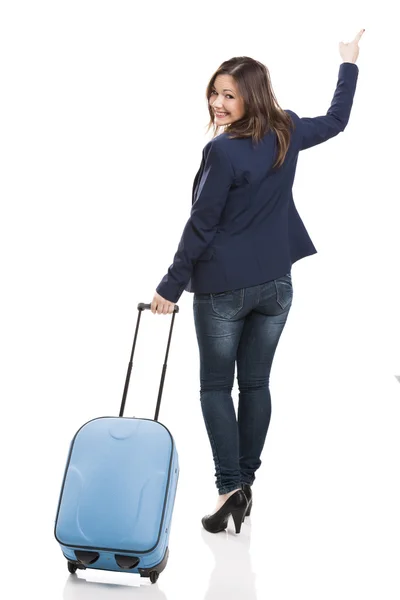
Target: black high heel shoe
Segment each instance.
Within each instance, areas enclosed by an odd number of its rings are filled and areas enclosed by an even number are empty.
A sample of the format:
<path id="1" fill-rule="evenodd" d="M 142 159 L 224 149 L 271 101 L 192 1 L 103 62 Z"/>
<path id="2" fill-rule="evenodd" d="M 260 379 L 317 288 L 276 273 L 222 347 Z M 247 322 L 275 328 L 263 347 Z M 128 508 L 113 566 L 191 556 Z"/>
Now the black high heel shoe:
<path id="1" fill-rule="evenodd" d="M 242 484 L 242 488 L 248 502 L 248 507 L 245 516 L 250 516 L 251 511 L 253 502 L 252 497 L 252 493 L 251 486 L 247 484 Z"/>
<path id="2" fill-rule="evenodd" d="M 219 510 L 214 514 L 203 517 L 202 522 L 204 528 L 211 533 L 217 533 L 225 530 L 228 524 L 229 516 L 232 515 L 234 521 L 236 533 L 240 533 L 241 528 L 248 505 L 247 499 L 243 490 L 239 490 L 231 495 Z"/>

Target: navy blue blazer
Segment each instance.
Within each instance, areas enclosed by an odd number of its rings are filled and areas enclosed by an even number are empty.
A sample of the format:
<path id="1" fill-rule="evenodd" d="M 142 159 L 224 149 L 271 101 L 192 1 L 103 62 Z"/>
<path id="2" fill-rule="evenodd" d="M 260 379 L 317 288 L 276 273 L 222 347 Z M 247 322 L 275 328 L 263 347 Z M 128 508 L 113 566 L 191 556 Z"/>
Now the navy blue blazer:
<path id="1" fill-rule="evenodd" d="M 345 62 L 340 65 L 337 85 L 331 105 L 326 115 L 312 118 L 301 118 L 291 110 L 286 110 L 294 122 L 294 129 L 284 163 L 279 169 L 271 170 L 276 156 L 276 133 L 270 132 L 255 146 L 250 138 L 230 140 L 224 132 L 207 143 L 203 150 L 201 165 L 193 182 L 191 215 L 185 227 L 172 265 L 155 290 L 164 298 L 176 304 L 184 290 L 194 293 L 217 293 L 261 284 L 289 273 L 294 262 L 317 252 L 295 207 L 292 191 L 299 152 L 328 140 L 343 131 L 349 120 L 359 72 L 357 64 Z"/>

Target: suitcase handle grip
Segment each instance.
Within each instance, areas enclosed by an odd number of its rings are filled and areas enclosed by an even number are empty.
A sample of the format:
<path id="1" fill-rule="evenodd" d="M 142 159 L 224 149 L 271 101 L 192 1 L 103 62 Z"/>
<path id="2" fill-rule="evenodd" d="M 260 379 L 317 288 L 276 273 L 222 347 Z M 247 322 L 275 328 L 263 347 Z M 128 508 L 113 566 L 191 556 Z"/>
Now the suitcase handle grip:
<path id="1" fill-rule="evenodd" d="M 139 303 L 138 306 L 138 316 L 132 349 L 130 359 L 128 366 L 122 400 L 120 410 L 119 417 L 123 417 L 130 379 L 132 368 L 132 364 L 140 322 L 142 311 L 151 309 L 151 304 Z M 171 323 L 167 345 L 166 353 L 162 371 L 154 420 L 157 421 L 159 413 L 163 389 L 167 366 L 168 357 L 172 334 L 176 313 L 178 313 L 179 309 L 178 305 L 175 305 L 172 315 Z"/>
<path id="2" fill-rule="evenodd" d="M 150 310 L 151 308 L 151 304 L 139 303 L 137 308 L 141 311 L 146 310 Z M 179 307 L 176 303 L 174 307 L 174 312 L 178 313 L 179 311 Z"/>

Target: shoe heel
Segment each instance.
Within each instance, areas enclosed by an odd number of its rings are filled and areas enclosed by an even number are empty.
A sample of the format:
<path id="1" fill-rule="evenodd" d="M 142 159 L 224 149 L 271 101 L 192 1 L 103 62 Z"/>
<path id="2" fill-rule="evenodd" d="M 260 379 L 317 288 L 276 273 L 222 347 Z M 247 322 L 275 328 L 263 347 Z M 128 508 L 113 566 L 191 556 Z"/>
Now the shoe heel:
<path id="1" fill-rule="evenodd" d="M 244 520 L 244 515 L 246 511 L 243 511 L 243 509 L 240 509 L 232 511 L 232 516 L 235 526 L 236 533 L 238 534 L 240 533 L 242 524 Z"/>

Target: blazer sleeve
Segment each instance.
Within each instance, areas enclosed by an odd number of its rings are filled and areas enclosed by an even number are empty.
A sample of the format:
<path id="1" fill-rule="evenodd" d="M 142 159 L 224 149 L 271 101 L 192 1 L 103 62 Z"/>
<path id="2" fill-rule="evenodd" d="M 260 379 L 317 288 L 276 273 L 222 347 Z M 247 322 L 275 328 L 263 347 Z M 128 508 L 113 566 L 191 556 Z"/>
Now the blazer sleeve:
<path id="1" fill-rule="evenodd" d="M 355 63 L 343 62 L 340 66 L 336 89 L 330 107 L 325 116 L 319 116 L 312 118 L 305 117 L 299 119 L 299 126 L 301 134 L 301 145 L 300 150 L 304 150 L 324 142 L 337 135 L 344 130 L 348 123 L 355 93 L 359 69 Z"/>
<path id="2" fill-rule="evenodd" d="M 229 191 L 234 179 L 234 171 L 231 163 L 222 144 L 216 140 L 212 140 L 204 147 L 202 166 L 196 177 L 194 189 L 195 193 L 192 199 L 192 207 L 190 217 L 185 226 L 172 264 L 156 289 L 157 293 L 171 302 L 176 303 L 186 287 L 191 277 L 196 262 L 212 242 L 217 232 L 222 213 L 225 207 Z"/>

